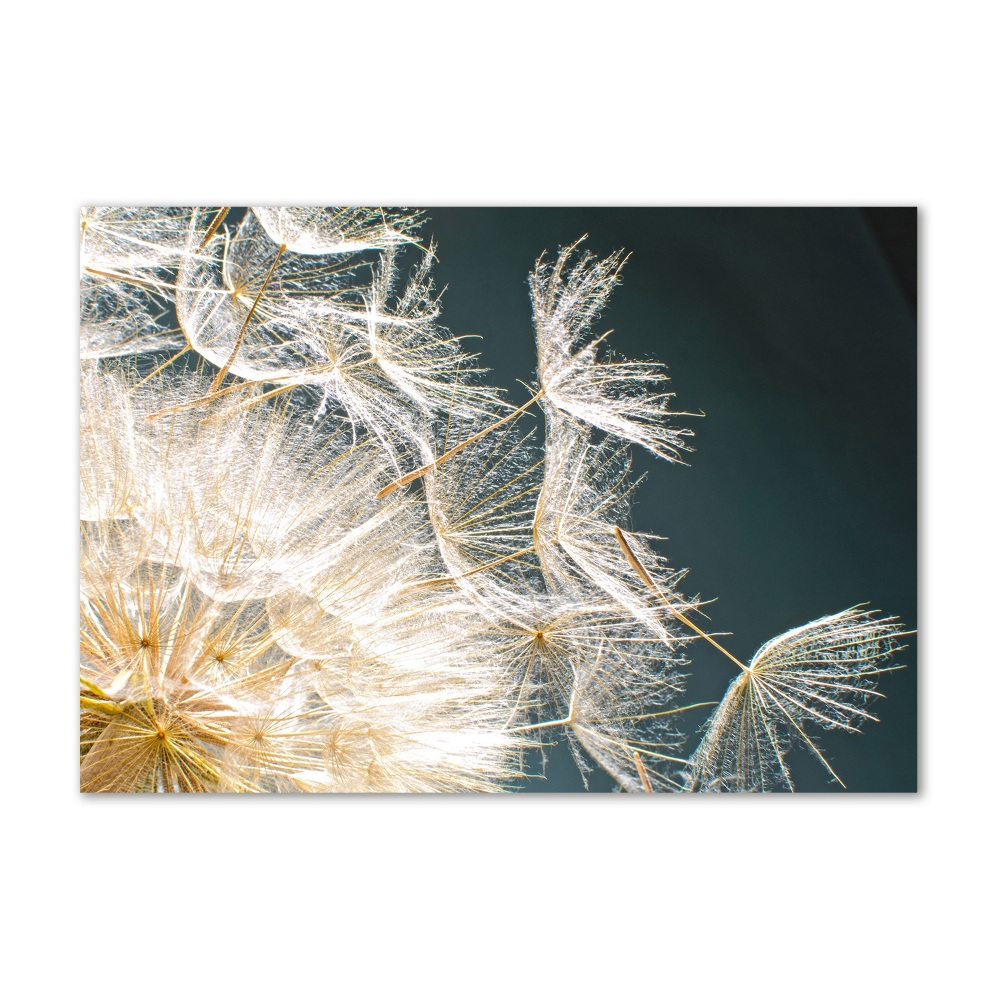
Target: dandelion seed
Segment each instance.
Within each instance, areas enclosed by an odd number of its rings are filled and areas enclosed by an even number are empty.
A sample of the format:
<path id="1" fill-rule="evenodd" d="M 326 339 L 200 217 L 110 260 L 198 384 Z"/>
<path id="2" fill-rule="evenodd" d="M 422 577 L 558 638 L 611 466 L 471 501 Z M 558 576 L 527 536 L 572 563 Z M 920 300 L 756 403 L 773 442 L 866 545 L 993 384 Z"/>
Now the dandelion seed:
<path id="1" fill-rule="evenodd" d="M 611 331 L 595 337 L 590 333 L 618 282 L 625 256 L 618 252 L 601 261 L 588 252 L 582 252 L 575 263 L 571 263 L 581 241 L 560 250 L 554 263 L 548 263 L 543 254 L 529 280 L 538 348 L 538 376 L 546 405 L 610 434 L 639 445 L 667 460 L 680 461 L 682 452 L 691 450 L 685 440 L 693 433 L 690 429 L 670 427 L 668 421 L 677 416 L 692 416 L 669 411 L 668 403 L 673 394 L 661 391 L 668 381 L 663 365 L 650 362 L 598 360 L 598 348 Z"/>
<path id="2" fill-rule="evenodd" d="M 666 426 L 667 418 L 693 415 L 672 413 L 667 406 L 672 394 L 650 390 L 668 382 L 662 365 L 647 362 L 597 361 L 597 348 L 610 332 L 588 340 L 589 333 L 618 280 L 623 261 L 621 253 L 600 261 L 585 252 L 576 265 L 565 271 L 579 243 L 561 250 L 553 266 L 540 257 L 529 280 L 535 323 L 540 388 L 528 402 L 434 460 L 392 483 L 382 491 L 382 496 L 425 475 L 482 436 L 514 418 L 536 402 L 540 402 L 548 420 L 556 420 L 561 413 L 642 446 L 668 460 L 679 461 L 682 451 L 690 450 L 684 439 L 694 432 Z"/>
<path id="3" fill-rule="evenodd" d="M 899 637 L 905 633 L 897 621 L 854 607 L 791 630 L 765 643 L 735 680 L 708 725 L 708 731 L 691 760 L 690 779 L 694 787 L 719 787 L 729 790 L 763 790 L 794 787 L 784 758 L 790 745 L 797 741 L 805 745 L 838 784 L 844 785 L 805 728 L 811 726 L 856 732 L 864 721 L 879 721 L 869 707 L 871 700 L 882 696 L 874 689 L 877 676 L 902 667 L 888 662 L 900 648 Z"/>

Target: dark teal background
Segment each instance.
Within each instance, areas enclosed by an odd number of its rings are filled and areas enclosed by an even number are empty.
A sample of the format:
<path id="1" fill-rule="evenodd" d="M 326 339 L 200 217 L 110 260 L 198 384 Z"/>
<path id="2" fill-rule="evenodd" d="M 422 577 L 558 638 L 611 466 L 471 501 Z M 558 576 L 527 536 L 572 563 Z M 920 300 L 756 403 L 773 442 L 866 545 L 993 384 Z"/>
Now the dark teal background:
<path id="1" fill-rule="evenodd" d="M 633 528 L 669 536 L 663 548 L 675 566 L 691 568 L 686 591 L 718 600 L 708 609 L 714 629 L 734 633 L 725 645 L 745 662 L 772 635 L 865 600 L 917 628 L 917 454 L 916 211 L 843 209 L 430 208 L 423 235 L 437 240 L 445 323 L 454 334 L 480 334 L 484 340 L 468 342 L 518 403 L 529 395 L 516 381 L 534 378 L 535 361 L 527 278 L 538 255 L 590 233 L 586 246 L 602 256 L 622 247 L 632 254 L 600 328 L 614 327 L 609 344 L 626 357 L 658 359 L 669 366 L 678 409 L 706 413 L 687 422 L 697 432 L 687 468 L 636 453 L 636 469 L 649 475 L 637 492 Z M 882 719 L 860 735 L 823 733 L 819 743 L 850 791 L 915 791 L 917 782 L 916 636 L 898 659 L 910 668 L 884 676 L 876 712 Z M 691 645 L 689 700 L 719 699 L 733 674 L 727 661 L 703 642 Z M 531 790 L 550 791 L 583 788 L 568 751 L 550 750 L 546 780 L 528 783 Z M 799 751 L 790 762 L 798 790 L 833 790 L 820 763 Z M 590 788 L 609 789 L 612 783 L 595 771 Z M 692 712 L 688 728 L 696 728 L 705 716 Z"/>

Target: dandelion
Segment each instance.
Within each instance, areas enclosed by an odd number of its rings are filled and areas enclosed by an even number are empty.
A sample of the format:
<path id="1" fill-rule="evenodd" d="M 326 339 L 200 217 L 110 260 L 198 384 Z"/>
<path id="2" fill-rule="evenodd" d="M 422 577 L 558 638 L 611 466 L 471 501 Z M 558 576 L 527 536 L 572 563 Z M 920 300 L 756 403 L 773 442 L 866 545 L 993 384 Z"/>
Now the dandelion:
<path id="1" fill-rule="evenodd" d="M 693 621 L 699 601 L 680 592 L 684 574 L 656 552 L 654 535 L 622 531 L 632 517 L 631 446 L 676 463 L 689 451 L 690 430 L 677 425 L 663 365 L 609 356 L 595 326 L 621 276 L 624 253 L 599 260 L 574 245 L 539 259 L 529 281 L 538 354 L 537 384 L 527 404 L 510 406 L 442 323 L 432 273 L 436 249 L 417 244 L 422 214 L 404 209 L 296 208 L 212 209 L 98 208 L 81 214 L 80 748 L 83 791 L 222 792 L 493 791 L 516 788 L 526 775 L 525 751 L 558 734 L 568 742 L 582 776 L 599 767 L 628 792 L 792 789 L 788 750 L 803 744 L 836 779 L 813 734 L 817 728 L 853 732 L 870 720 L 877 676 L 893 669 L 901 625 L 856 608 L 807 624 L 767 643 L 745 667 Z M 740 672 L 709 719 L 699 747 L 685 757 L 686 721 L 707 704 L 685 704 L 686 646 L 700 637 L 737 662 Z M 535 403 L 544 418 L 544 435 L 528 424 Z"/>
<path id="2" fill-rule="evenodd" d="M 468 607 L 405 584 L 439 571 L 429 527 L 408 500 L 375 506 L 372 487 L 387 465 L 382 452 L 346 435 L 326 437 L 281 409 L 247 411 L 226 400 L 216 402 L 212 420 L 189 408 L 155 422 L 143 416 L 203 393 L 206 379 L 189 375 L 178 384 L 159 378 L 132 389 L 131 411 L 119 410 L 103 429 L 107 437 L 133 445 L 110 447 L 106 473 L 142 484 L 139 490 L 112 483 L 109 495 L 130 497 L 109 516 L 92 519 L 81 548 L 81 788 L 88 791 L 489 790 L 505 786 L 519 774 L 522 737 L 508 730 L 504 674 Z M 114 369 L 89 383 L 115 398 L 127 397 L 128 369 Z"/>

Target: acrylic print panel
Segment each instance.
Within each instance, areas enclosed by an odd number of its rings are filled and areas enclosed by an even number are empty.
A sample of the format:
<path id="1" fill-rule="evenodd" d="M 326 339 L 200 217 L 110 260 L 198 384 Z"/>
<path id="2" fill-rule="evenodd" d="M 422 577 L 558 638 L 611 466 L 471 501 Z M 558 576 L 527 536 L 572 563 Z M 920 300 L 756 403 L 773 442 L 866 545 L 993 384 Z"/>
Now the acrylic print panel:
<path id="1" fill-rule="evenodd" d="M 81 223 L 81 788 L 86 791 L 582 791 L 916 790 L 916 452 L 915 211 L 842 209 L 208 209 L 85 208 Z"/>

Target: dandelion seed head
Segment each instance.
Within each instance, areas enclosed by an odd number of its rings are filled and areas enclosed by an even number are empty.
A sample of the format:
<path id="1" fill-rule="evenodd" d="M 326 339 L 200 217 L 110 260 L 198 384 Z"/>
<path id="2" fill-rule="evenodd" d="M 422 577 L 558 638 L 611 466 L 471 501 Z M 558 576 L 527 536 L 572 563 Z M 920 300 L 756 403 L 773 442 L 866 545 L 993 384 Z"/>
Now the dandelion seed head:
<path id="1" fill-rule="evenodd" d="M 575 245 L 539 259 L 529 280 L 538 354 L 538 392 L 522 406 L 510 404 L 445 326 L 432 274 L 437 248 L 416 245 L 422 214 L 405 209 L 259 207 L 233 215 L 228 209 L 85 208 L 81 216 L 80 680 L 81 788 L 86 791 L 201 792 L 400 792 L 495 791 L 519 786 L 526 752 L 550 734 L 566 739 L 583 776 L 599 766 L 627 791 L 791 789 L 787 752 L 803 745 L 837 778 L 814 738 L 815 729 L 854 731 L 874 717 L 876 677 L 893 666 L 902 626 L 858 607 L 800 626 L 765 644 L 729 686 L 692 757 L 682 759 L 684 702 L 685 643 L 706 635 L 685 616 L 694 605 L 653 536 L 623 529 L 632 519 L 631 445 L 677 463 L 689 450 L 690 430 L 678 425 L 663 365 L 615 358 L 597 325 L 622 274 L 623 252 L 601 260 Z M 544 434 L 530 424 L 534 406 L 542 411 Z"/>

